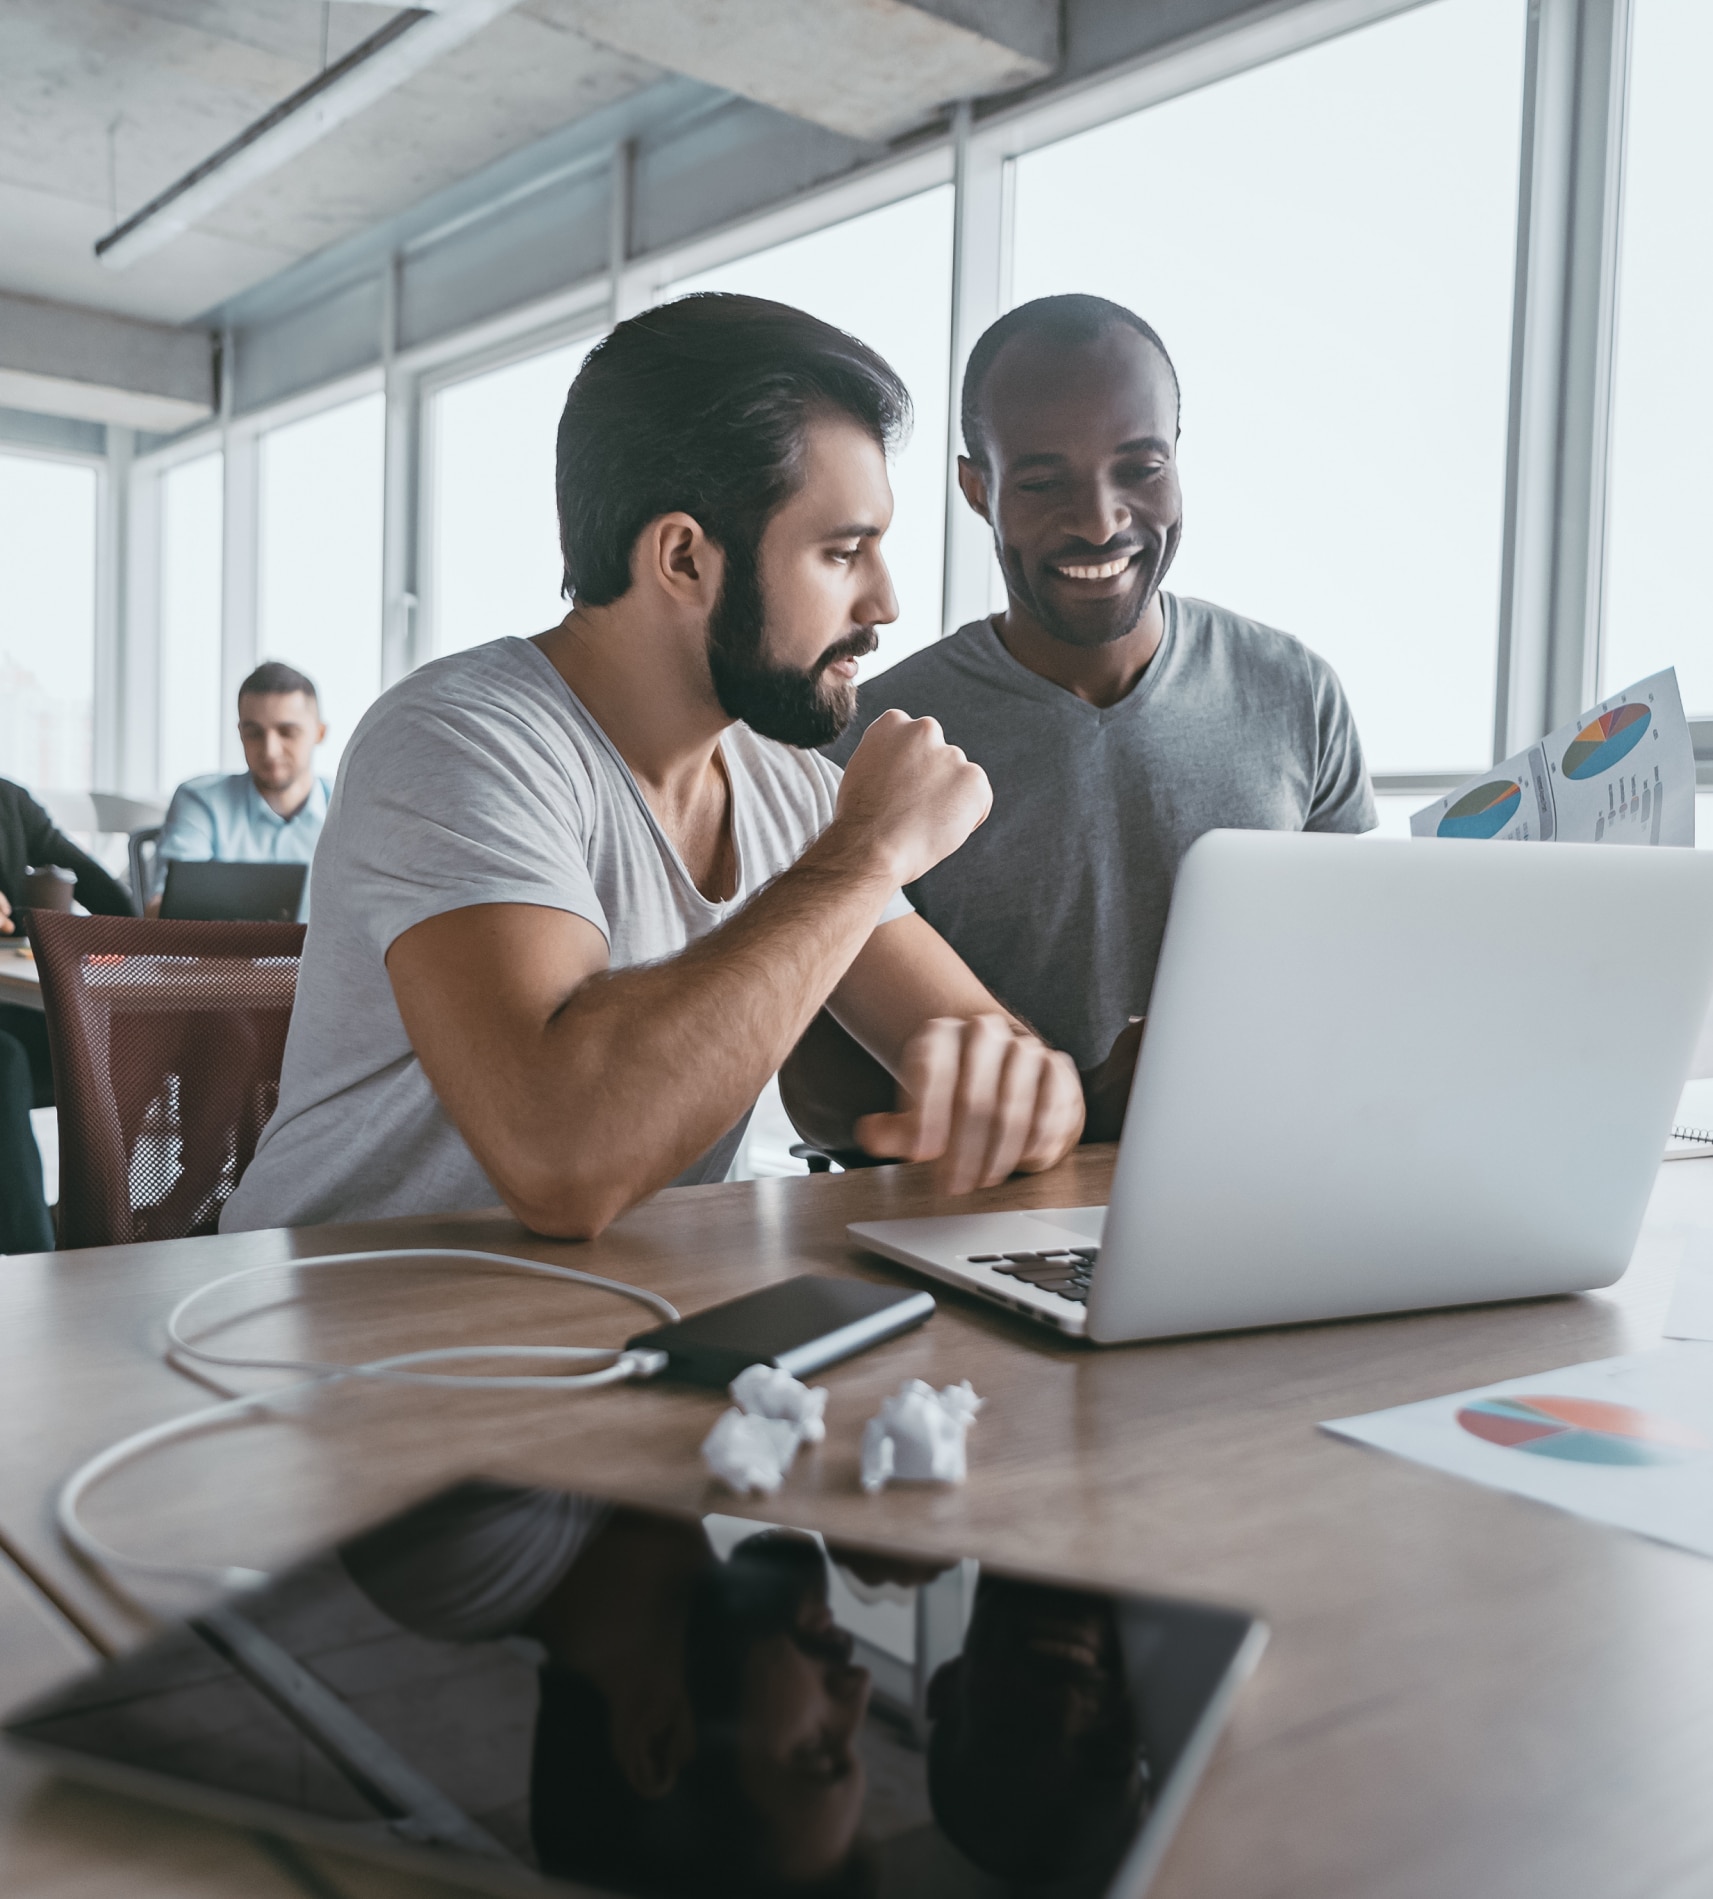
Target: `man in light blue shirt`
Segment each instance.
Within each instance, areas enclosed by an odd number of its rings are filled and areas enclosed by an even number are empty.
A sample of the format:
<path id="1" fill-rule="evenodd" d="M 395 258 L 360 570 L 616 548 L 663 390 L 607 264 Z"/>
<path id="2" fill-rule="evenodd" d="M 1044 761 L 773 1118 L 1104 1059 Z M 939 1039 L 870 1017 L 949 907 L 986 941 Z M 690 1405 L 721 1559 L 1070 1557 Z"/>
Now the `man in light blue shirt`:
<path id="1" fill-rule="evenodd" d="M 147 913 L 158 915 L 167 864 L 170 860 L 308 864 L 313 857 L 327 812 L 331 786 L 313 772 L 313 752 L 326 736 L 313 681 L 284 663 L 269 661 L 258 667 L 241 685 L 238 697 L 239 731 L 247 766 L 243 773 L 201 776 L 179 785 L 172 798 L 157 847 L 155 885 Z"/>

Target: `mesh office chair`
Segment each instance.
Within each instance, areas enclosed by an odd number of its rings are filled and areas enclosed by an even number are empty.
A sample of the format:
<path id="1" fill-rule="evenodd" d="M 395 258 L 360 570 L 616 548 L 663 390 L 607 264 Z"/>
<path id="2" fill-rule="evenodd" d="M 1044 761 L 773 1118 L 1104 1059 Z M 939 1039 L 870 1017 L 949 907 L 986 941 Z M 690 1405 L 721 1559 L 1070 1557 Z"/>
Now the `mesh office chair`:
<path id="1" fill-rule="evenodd" d="M 130 891 L 140 913 L 144 910 L 151 894 L 150 888 L 157 856 L 157 847 L 164 828 L 161 824 L 154 824 L 129 832 L 127 842 Z"/>
<path id="2" fill-rule="evenodd" d="M 274 1108 L 304 933 L 303 924 L 160 922 L 31 911 L 28 921 L 41 981 L 60 1122 L 60 1243 L 65 1248 L 211 1234 Z"/>

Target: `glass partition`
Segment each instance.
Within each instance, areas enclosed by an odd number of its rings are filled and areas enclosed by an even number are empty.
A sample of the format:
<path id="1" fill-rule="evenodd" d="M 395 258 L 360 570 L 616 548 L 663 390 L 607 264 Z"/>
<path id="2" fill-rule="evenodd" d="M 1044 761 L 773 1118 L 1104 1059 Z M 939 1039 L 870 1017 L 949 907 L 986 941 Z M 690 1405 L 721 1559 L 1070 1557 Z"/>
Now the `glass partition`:
<path id="1" fill-rule="evenodd" d="M 1016 161 L 1013 301 L 1077 290 L 1113 297 L 1152 322 L 1173 354 L 1183 387 L 1184 542 L 1168 585 L 1295 633 L 1335 665 L 1351 697 L 1374 771 L 1474 769 L 1491 759 L 1526 6 L 1522 0 L 1440 0 L 1029 154 Z"/>
<path id="2" fill-rule="evenodd" d="M 529 636 L 555 626 L 564 615 L 555 492 L 556 431 L 567 392 L 594 340 L 584 339 L 448 385 L 431 397 L 432 483 L 430 570 L 433 651 L 437 656 L 507 635 Z"/>
<path id="3" fill-rule="evenodd" d="M 92 790 L 92 759 L 97 527 L 99 480 L 95 467 L 6 451 L 0 454 L 0 774 L 32 790 Z"/>
<path id="4" fill-rule="evenodd" d="M 222 685 L 223 456 L 217 451 L 169 469 L 160 478 L 161 529 L 158 786 L 164 796 L 186 779 L 220 770 L 221 736 L 227 718 Z"/>
<path id="5" fill-rule="evenodd" d="M 381 687 L 384 397 L 377 392 L 269 431 L 260 439 L 259 656 L 284 661 L 308 674 L 317 685 L 329 737 L 318 755 L 317 769 L 331 779 L 352 730 Z"/>
<path id="6" fill-rule="evenodd" d="M 1713 9 L 1703 0 L 1635 0 L 1617 314 L 1607 582 L 1602 659 L 1603 694 L 1668 665 L 1675 665 L 1690 716 L 1713 717 L 1713 626 L 1706 603 L 1703 548 L 1713 505 L 1713 472 L 1705 446 L 1713 424 L 1713 360 L 1705 333 L 1713 292 L 1713 254 L 1706 207 L 1713 192 L 1713 125 L 1704 102 L 1713 77 Z"/>
<path id="7" fill-rule="evenodd" d="M 947 382 L 950 341 L 953 192 L 948 184 L 670 285 L 668 297 L 701 291 L 739 292 L 792 304 L 855 335 L 878 351 L 902 377 L 915 403 L 915 429 L 892 465 L 895 518 L 882 546 L 901 606 L 898 622 L 881 630 L 879 651 L 863 664 L 866 673 L 877 672 L 940 636 L 947 435 Z"/>

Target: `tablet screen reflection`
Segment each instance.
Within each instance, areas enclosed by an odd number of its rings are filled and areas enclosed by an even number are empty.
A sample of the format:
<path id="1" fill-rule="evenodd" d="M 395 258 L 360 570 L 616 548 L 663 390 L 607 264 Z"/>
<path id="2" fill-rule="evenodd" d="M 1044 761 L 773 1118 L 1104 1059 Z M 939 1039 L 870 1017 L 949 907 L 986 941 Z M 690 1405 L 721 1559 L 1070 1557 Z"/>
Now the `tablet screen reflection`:
<path id="1" fill-rule="evenodd" d="M 1164 1606 L 1012 1578 L 964 1561 L 929 1563 L 727 1517 L 678 1517 L 555 1492 L 469 1482 L 271 1583 L 200 1616 L 14 1720 L 14 1732 L 64 1753 L 225 1796 L 254 1821 L 261 1806 L 326 1838 L 431 1849 L 446 1872 L 506 1888 L 541 1876 L 644 1899 L 895 1899 L 1102 1894 L 1146 1820 L 1151 1796 L 1150 1669 L 1176 1652 Z"/>
<path id="2" fill-rule="evenodd" d="M 543 1648 L 530 1766 L 529 1846 L 543 1872 L 636 1894 L 827 1895 L 1100 1887 L 1146 1815 L 1149 1776 L 1111 1599 L 825 1544 L 801 1532 L 603 1509 L 557 1495 L 468 1487 L 344 1550 L 344 1570 L 399 1625 L 446 1641 L 524 1635 Z M 940 1648 L 917 1597 L 938 1591 Z M 834 1597 L 869 1628 L 861 1641 L 835 1614 Z"/>

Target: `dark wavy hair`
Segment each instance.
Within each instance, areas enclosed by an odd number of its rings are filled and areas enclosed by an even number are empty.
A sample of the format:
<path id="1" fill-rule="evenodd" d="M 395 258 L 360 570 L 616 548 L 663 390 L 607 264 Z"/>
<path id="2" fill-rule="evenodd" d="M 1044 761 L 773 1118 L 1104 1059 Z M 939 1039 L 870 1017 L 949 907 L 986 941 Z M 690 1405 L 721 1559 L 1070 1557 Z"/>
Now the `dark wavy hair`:
<path id="1" fill-rule="evenodd" d="M 809 421 L 822 414 L 847 415 L 888 450 L 902 440 L 911 419 L 910 397 L 899 377 L 875 351 L 839 329 L 788 305 L 746 296 L 703 293 L 658 306 L 617 325 L 588 357 L 570 389 L 558 429 L 556 485 L 565 594 L 589 605 L 606 605 L 629 590 L 635 541 L 649 522 L 671 512 L 687 512 L 721 548 L 753 555 L 769 516 L 800 486 L 803 439 Z"/>

